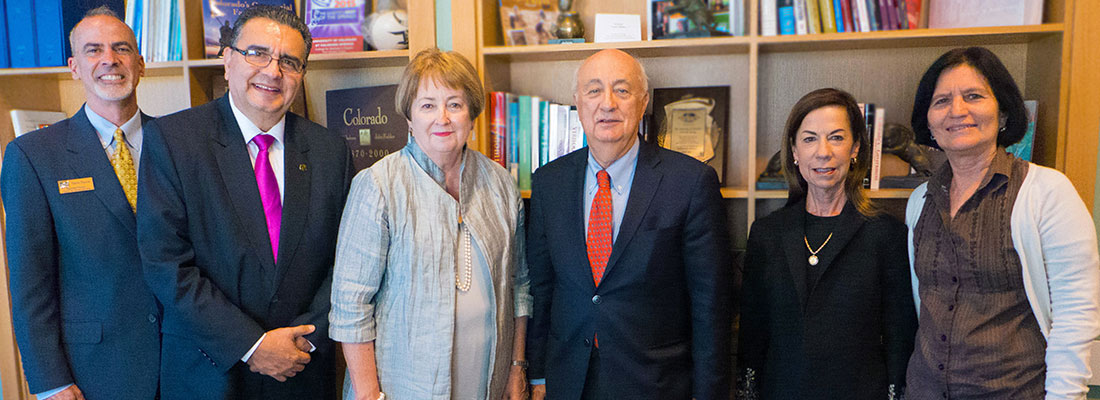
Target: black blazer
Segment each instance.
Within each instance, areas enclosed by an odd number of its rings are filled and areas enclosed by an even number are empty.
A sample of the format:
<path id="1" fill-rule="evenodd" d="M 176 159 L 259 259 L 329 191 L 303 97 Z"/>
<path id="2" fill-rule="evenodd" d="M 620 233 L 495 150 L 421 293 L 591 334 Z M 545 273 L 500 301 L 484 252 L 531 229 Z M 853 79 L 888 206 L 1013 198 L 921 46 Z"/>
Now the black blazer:
<path id="1" fill-rule="evenodd" d="M 731 306 L 731 271 L 728 233 L 715 170 L 684 155 L 642 143 L 640 148 L 635 175 L 621 226 L 599 288 L 595 287 L 587 258 L 583 210 L 584 175 L 588 157 L 587 147 L 540 167 L 533 178 L 527 246 L 534 307 L 528 330 L 527 347 L 531 379 L 546 378 L 548 399 L 578 399 L 582 392 L 594 334 L 599 333 L 602 397 L 641 399 L 728 399 Z"/>
<path id="2" fill-rule="evenodd" d="M 6 239 L 15 332 L 30 392 L 38 393 L 74 382 L 87 399 L 152 399 L 158 386 L 155 372 L 159 364 L 159 306 L 141 277 L 134 215 L 102 145 L 82 106 L 74 117 L 19 137 L 7 145 L 0 177 L 0 187 L 6 212 Z M 92 189 L 61 194 L 60 181 L 90 178 Z M 151 119 L 143 114 L 143 122 Z"/>
<path id="3" fill-rule="evenodd" d="M 818 281 L 808 289 L 805 284 L 808 254 L 804 240 L 805 200 L 783 208 L 755 222 L 751 230 L 745 260 L 739 346 L 739 369 L 750 368 L 754 370 L 761 399 L 821 398 L 826 399 L 886 399 L 888 383 L 904 387 L 906 366 L 913 347 L 916 324 L 909 274 L 905 226 L 891 216 L 864 217 L 849 203 L 842 212 L 830 242 L 818 253 L 823 262 L 815 267 L 825 269 Z"/>
<path id="4" fill-rule="evenodd" d="M 138 207 L 138 239 L 147 283 L 164 305 L 161 399 L 292 399 L 333 397 L 333 345 L 327 334 L 331 277 L 338 226 L 353 170 L 350 154 L 342 138 L 312 122 L 288 112 L 285 127 L 285 178 L 278 262 L 274 264 L 259 193 L 246 145 L 226 95 L 216 101 L 155 120 L 146 126 Z M 317 347 L 306 369 L 284 383 L 252 372 L 240 360 L 266 330 L 303 324 L 314 324 L 317 330 L 306 338 Z"/>

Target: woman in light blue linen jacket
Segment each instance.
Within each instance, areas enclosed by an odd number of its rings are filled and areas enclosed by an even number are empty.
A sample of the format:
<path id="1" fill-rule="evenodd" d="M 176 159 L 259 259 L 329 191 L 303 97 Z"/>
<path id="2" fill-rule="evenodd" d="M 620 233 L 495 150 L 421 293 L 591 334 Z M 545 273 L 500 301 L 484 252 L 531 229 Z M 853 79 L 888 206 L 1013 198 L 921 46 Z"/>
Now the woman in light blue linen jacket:
<path id="1" fill-rule="evenodd" d="M 405 148 L 384 158 L 355 177 L 341 223 L 333 280 L 330 337 L 342 343 L 348 366 L 345 399 L 478 399 L 523 398 L 526 394 L 524 347 L 526 323 L 531 307 L 527 270 L 524 258 L 522 201 L 509 174 L 499 165 L 464 145 L 486 98 L 476 72 L 470 63 L 457 53 L 430 49 L 420 52 L 406 68 L 395 99 L 397 108 L 408 120 L 412 137 Z"/>

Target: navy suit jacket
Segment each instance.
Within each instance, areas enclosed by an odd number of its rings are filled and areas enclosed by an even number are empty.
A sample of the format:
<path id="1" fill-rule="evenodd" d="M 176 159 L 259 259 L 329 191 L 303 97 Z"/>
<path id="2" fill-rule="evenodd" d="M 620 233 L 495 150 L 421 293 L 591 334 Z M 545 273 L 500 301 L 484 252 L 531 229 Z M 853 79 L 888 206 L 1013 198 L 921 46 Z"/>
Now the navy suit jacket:
<path id="1" fill-rule="evenodd" d="M 598 333 L 602 398 L 662 399 L 724 399 L 729 397 L 732 273 L 728 232 L 716 173 L 711 168 L 687 156 L 643 143 L 640 148 L 635 174 L 624 216 L 599 288 L 594 285 L 586 251 L 583 205 L 587 147 L 540 167 L 533 178 L 527 245 L 534 307 L 528 331 L 527 345 L 531 379 L 545 378 L 549 399 L 577 399 L 581 396 L 594 335 Z"/>
<path id="2" fill-rule="evenodd" d="M 350 153 L 343 139 L 303 117 L 287 113 L 285 129 L 285 175 L 278 263 L 274 262 L 256 180 L 245 142 L 226 95 L 213 102 L 154 120 L 146 126 L 138 207 L 138 239 L 147 282 L 164 306 L 161 399 L 223 399 L 240 398 L 273 399 L 332 398 L 335 394 L 333 375 L 334 346 L 328 335 L 329 300 L 337 230 L 353 171 Z M 266 330 L 313 323 L 317 331 L 305 337 L 317 347 L 306 369 L 283 383 L 250 371 L 240 360 Z"/>
<path id="3" fill-rule="evenodd" d="M 152 399 L 157 391 L 157 374 L 137 371 L 156 371 L 159 364 L 159 306 L 142 279 L 133 213 L 103 147 L 83 108 L 73 117 L 15 139 L 5 150 L 0 187 L 7 216 L 6 239 L 15 332 L 30 392 L 39 393 L 74 382 L 88 399 Z M 92 189 L 61 194 L 60 181 L 90 178 Z"/>

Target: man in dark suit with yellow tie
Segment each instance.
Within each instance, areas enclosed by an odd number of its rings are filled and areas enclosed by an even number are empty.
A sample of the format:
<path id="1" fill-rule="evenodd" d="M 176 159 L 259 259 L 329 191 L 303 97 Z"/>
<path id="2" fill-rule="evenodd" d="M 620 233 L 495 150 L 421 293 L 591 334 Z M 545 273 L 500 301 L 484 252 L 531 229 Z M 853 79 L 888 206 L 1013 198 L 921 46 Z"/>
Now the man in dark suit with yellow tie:
<path id="1" fill-rule="evenodd" d="M 142 122 L 150 119 L 139 111 L 135 89 L 145 69 L 133 32 L 110 10 L 103 7 L 90 11 L 71 31 L 72 56 L 68 61 L 73 78 L 82 83 L 87 103 L 71 118 L 17 138 L 6 147 L 0 183 L 6 215 L 6 239 L 15 332 L 29 388 L 40 399 L 153 399 L 159 382 L 155 373 L 159 365 L 160 307 L 142 279 L 134 211 L 138 183 L 135 165 L 142 151 Z"/>
<path id="2" fill-rule="evenodd" d="M 338 225 L 353 172 L 351 157 L 343 138 L 302 117 L 287 112 L 302 83 L 311 43 L 309 30 L 294 13 L 277 7 L 251 6 L 238 17 L 223 60 L 230 93 L 212 102 L 155 120 L 148 125 L 138 206 L 138 235 L 145 278 L 164 308 L 160 399 L 326 399 L 334 397 L 334 346 L 327 333 L 330 289 Z"/>
<path id="3" fill-rule="evenodd" d="M 527 242 L 534 308 L 528 331 L 527 347 L 534 398 L 567 399 L 725 399 L 729 397 L 732 271 L 730 263 L 728 235 L 716 171 L 685 155 L 638 141 L 638 126 L 649 99 L 648 85 L 642 66 L 628 54 L 610 48 L 587 58 L 578 71 L 574 99 L 589 146 L 540 167 L 533 178 Z"/>

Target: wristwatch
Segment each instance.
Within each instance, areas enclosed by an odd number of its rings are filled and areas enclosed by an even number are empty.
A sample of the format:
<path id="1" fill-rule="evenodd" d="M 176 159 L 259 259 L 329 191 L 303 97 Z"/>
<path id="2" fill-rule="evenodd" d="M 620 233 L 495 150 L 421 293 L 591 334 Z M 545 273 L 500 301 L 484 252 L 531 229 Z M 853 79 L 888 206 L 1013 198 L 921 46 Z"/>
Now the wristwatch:
<path id="1" fill-rule="evenodd" d="M 511 364 L 513 366 L 518 366 L 525 370 L 528 368 L 528 362 L 525 360 L 513 360 Z"/>
<path id="2" fill-rule="evenodd" d="M 386 396 L 384 392 L 379 392 L 379 398 L 378 396 L 377 400 L 385 400 L 386 398 Z"/>

